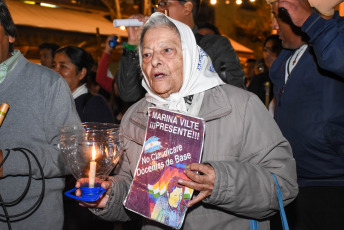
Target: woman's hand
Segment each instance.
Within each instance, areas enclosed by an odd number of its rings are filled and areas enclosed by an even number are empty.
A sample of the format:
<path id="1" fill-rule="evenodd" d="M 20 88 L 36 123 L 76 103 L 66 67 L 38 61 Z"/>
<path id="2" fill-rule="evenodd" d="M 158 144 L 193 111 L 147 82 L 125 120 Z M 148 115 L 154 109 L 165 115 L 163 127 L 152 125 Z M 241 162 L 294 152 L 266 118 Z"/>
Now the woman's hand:
<path id="1" fill-rule="evenodd" d="M 211 195 L 214 187 L 215 177 L 215 171 L 212 166 L 203 164 L 195 163 L 193 163 L 188 166 L 186 171 L 184 172 L 187 177 L 191 179 L 191 181 L 181 179 L 177 181 L 180 184 L 200 192 L 197 196 L 193 196 L 191 201 L 187 203 L 187 207 L 190 207 L 195 204 L 201 201 L 207 197 Z M 194 171 L 198 171 L 200 174 L 195 173 Z"/>
<path id="2" fill-rule="evenodd" d="M 111 54 L 112 51 L 114 47 L 112 47 L 109 45 L 109 41 L 113 39 L 115 36 L 116 35 L 109 35 L 107 38 L 106 42 L 105 43 L 105 47 L 104 52 L 110 54 Z"/>
<path id="3" fill-rule="evenodd" d="M 94 202 L 90 202 L 78 201 L 80 202 L 79 205 L 83 207 L 103 208 L 105 207 L 109 197 L 109 195 L 111 191 L 112 186 L 112 182 L 110 181 L 101 181 L 101 180 L 96 178 L 96 182 L 100 182 L 101 183 L 101 187 L 105 189 L 106 191 L 102 196 L 101 198 Z M 88 183 L 88 178 L 82 178 L 77 181 L 75 187 L 78 189 L 75 191 L 75 195 L 80 197 L 81 195 L 81 190 L 79 189 L 82 184 L 87 183 Z"/>
<path id="4" fill-rule="evenodd" d="M 128 35 L 128 44 L 132 45 L 136 45 L 136 47 L 139 43 L 139 39 L 141 34 L 142 28 L 142 26 L 137 26 L 139 27 L 127 27 Z M 137 19 L 142 22 L 144 23 L 148 20 L 148 16 L 140 15 L 142 14 L 136 14 L 138 15 L 133 15 L 129 18 L 132 19 Z"/>

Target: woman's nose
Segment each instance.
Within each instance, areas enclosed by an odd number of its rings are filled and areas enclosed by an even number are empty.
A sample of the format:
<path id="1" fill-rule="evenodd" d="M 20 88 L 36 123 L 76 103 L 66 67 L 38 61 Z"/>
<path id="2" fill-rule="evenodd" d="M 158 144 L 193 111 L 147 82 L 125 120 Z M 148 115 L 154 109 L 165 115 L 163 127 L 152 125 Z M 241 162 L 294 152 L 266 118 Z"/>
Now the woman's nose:
<path id="1" fill-rule="evenodd" d="M 154 55 L 153 53 L 152 60 L 151 62 L 153 67 L 157 67 L 162 64 L 161 58 L 159 54 L 155 53 Z"/>

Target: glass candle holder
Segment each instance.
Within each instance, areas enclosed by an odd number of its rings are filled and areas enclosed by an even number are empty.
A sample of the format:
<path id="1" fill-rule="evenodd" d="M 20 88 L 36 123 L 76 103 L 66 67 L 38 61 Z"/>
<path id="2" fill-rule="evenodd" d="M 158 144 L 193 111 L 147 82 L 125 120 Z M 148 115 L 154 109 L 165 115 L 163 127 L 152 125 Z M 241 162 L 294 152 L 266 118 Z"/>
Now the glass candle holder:
<path id="1" fill-rule="evenodd" d="M 65 195 L 75 199 L 91 202 L 98 200 L 105 191 L 104 189 L 100 187 L 101 182 L 107 178 L 107 177 L 117 164 L 122 154 L 122 137 L 119 130 L 119 125 L 106 123 L 87 122 L 82 124 L 65 126 L 60 128 L 60 139 L 59 148 L 72 173 L 76 180 L 83 179 L 81 180 L 86 182 L 80 187 L 82 195 L 79 197 L 71 194 L 77 189 L 75 188 L 66 192 Z"/>

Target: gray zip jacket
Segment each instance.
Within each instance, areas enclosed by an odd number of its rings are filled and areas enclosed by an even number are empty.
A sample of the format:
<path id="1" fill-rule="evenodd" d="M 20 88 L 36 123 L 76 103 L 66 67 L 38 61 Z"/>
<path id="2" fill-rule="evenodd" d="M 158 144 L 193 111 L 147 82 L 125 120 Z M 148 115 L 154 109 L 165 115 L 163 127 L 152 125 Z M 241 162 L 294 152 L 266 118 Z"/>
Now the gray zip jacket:
<path id="1" fill-rule="evenodd" d="M 68 166 L 63 159 L 62 155 L 57 146 L 59 139 L 59 129 L 62 125 L 81 124 L 67 81 L 51 69 L 29 62 L 21 53 L 14 68 L 0 85 L 0 102 L 5 102 L 9 104 L 10 108 L 3 123 L 0 128 L 0 149 L 3 150 L 4 158 L 9 155 L 3 166 L 4 177 L 0 178 L 0 194 L 5 202 L 15 201 L 25 191 L 30 173 L 28 160 L 22 152 L 12 150 L 16 148 L 26 148 L 33 152 L 42 167 L 45 179 L 45 190 L 42 202 L 36 210 L 31 210 L 32 215 L 28 215 L 25 219 L 11 223 L 12 229 L 17 230 L 62 230 L 64 219 L 62 193 L 65 184 L 63 176 L 69 174 Z M 42 177 L 38 165 L 33 157 L 27 153 L 31 163 L 31 179 L 30 186 L 24 198 L 16 205 L 6 208 L 10 216 L 22 213 L 32 207 L 39 199 L 42 189 Z M 9 229 L 6 222 L 0 221 L 0 229 L 5 230 Z M 4 216 L 4 212 L 0 205 L 0 214 Z M 20 218 L 11 218 L 12 222 Z M 9 154 L 5 149 L 12 149 Z"/>
<path id="2" fill-rule="evenodd" d="M 202 163 L 208 163 L 215 169 L 216 175 L 214 188 L 210 197 L 188 209 L 182 229 L 192 230 L 209 229 L 244 230 L 250 230 L 249 219 L 260 219 L 260 230 L 269 229 L 269 221 L 265 219 L 274 214 L 278 208 L 276 186 L 270 173 L 275 174 L 281 187 L 284 204 L 288 204 L 296 197 L 298 190 L 296 179 L 296 166 L 289 143 L 282 135 L 278 127 L 258 97 L 248 92 L 229 85 L 221 85 L 206 91 L 199 115 L 206 121 L 204 147 L 202 159 Z M 104 219 L 124 221 L 129 220 L 132 213 L 124 208 L 123 203 L 131 183 L 144 141 L 147 121 L 147 108 L 151 105 L 144 98 L 128 110 L 121 123 L 121 129 L 124 135 L 125 152 L 123 160 L 117 171 L 117 175 L 111 178 L 113 185 L 107 206 L 103 209 L 90 209 Z M 147 219 L 144 219 L 142 229 L 167 229 L 169 228 Z"/>

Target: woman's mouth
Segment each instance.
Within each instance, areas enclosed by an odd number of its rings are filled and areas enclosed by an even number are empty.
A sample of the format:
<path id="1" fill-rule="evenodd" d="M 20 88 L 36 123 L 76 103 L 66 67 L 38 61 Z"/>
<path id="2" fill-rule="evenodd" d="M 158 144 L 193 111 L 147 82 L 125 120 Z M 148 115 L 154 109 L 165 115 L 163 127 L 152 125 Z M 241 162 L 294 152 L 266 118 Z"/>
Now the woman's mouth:
<path id="1" fill-rule="evenodd" d="M 163 78 L 165 75 L 164 73 L 158 72 L 160 73 L 156 73 L 153 75 L 155 79 Z"/>

